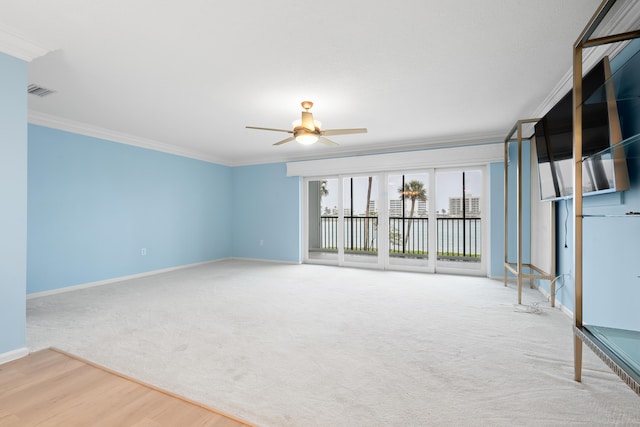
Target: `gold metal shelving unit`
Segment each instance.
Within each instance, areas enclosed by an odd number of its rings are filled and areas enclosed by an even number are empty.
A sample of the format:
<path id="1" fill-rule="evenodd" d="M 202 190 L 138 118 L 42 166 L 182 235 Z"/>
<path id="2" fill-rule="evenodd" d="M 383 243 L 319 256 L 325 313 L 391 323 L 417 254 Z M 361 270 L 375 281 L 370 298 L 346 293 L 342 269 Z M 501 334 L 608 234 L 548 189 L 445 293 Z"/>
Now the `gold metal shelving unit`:
<path id="1" fill-rule="evenodd" d="M 518 304 L 522 304 L 522 287 L 523 279 L 528 279 L 532 288 L 534 279 L 550 280 L 551 307 L 555 307 L 555 274 L 546 272 L 532 264 L 523 262 L 522 247 L 523 240 L 522 235 L 522 144 L 524 139 L 530 139 L 523 137 L 523 126 L 529 124 L 536 124 L 541 118 L 518 120 L 504 140 L 504 283 L 506 287 L 508 283 L 509 271 L 517 278 Z M 513 142 L 517 142 L 516 203 L 516 262 L 509 261 L 509 223 L 508 219 L 509 209 L 509 175 L 508 171 L 509 161 L 509 145 Z M 551 247 L 552 270 L 555 270 L 555 242 Z M 552 237 L 556 230 L 552 229 Z"/>
<path id="2" fill-rule="evenodd" d="M 594 34 L 614 5 L 617 0 L 604 0 L 601 4 L 575 43 L 573 51 L 573 134 L 574 140 L 573 151 L 574 173 L 574 246 L 575 296 L 574 319 L 574 377 L 576 381 L 581 381 L 582 362 L 582 342 L 586 344 L 618 375 L 640 396 L 640 374 L 625 357 L 614 348 L 606 343 L 607 339 L 598 333 L 597 328 L 591 326 L 585 327 L 583 323 L 583 219 L 588 216 L 583 214 L 582 173 L 583 154 L 582 145 L 582 113 L 583 95 L 582 86 L 583 50 L 587 48 L 625 41 L 640 37 L 640 30 L 635 30 L 622 33 L 592 38 Z M 612 137 L 612 144 L 622 140 L 622 135 Z M 636 331 L 620 331 L 622 332 L 639 333 Z M 617 100 L 613 99 L 614 106 Z M 625 140 L 620 143 L 625 145 Z M 637 136 L 630 139 L 638 139 Z"/>

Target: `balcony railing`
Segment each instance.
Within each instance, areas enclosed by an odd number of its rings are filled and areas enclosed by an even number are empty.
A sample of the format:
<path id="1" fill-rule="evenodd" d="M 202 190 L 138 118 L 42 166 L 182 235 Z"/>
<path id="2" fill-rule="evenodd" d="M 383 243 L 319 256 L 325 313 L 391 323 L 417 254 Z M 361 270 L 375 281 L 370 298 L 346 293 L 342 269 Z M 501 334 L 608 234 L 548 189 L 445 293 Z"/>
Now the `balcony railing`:
<path id="1" fill-rule="evenodd" d="M 456 260 L 460 260 L 476 262 L 480 262 L 482 244 L 481 237 L 481 218 L 444 218 L 437 218 L 438 241 L 437 241 L 438 259 Z"/>
<path id="2" fill-rule="evenodd" d="M 442 217 L 437 219 L 437 247 L 438 259 L 474 261 L 480 261 L 481 251 L 481 218 L 449 218 Z M 419 258 L 428 257 L 429 235 L 428 218 L 421 217 L 413 218 L 391 217 L 389 221 L 389 255 L 396 257 Z M 349 216 L 344 218 L 344 247 L 346 253 L 376 253 L 378 249 L 378 217 Z M 322 216 L 320 226 L 320 247 L 311 249 L 315 251 L 337 252 L 338 244 L 338 216 Z"/>

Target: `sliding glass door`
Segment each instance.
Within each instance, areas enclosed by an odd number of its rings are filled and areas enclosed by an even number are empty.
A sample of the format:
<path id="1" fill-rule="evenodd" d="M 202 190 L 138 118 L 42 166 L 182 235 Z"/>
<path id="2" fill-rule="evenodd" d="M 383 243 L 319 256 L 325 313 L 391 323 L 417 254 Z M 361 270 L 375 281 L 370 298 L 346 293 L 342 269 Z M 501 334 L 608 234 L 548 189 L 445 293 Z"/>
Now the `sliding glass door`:
<path id="1" fill-rule="evenodd" d="M 352 266 L 364 265 L 375 266 L 379 264 L 379 230 L 378 217 L 379 191 L 379 176 L 351 176 L 311 179 L 306 181 L 306 221 L 304 225 L 304 232 L 306 236 L 306 261 Z"/>
<path id="2" fill-rule="evenodd" d="M 479 169 L 466 169 L 464 170 L 440 170 L 436 172 L 436 200 L 437 222 L 437 255 L 436 270 L 442 272 L 450 272 L 483 273 L 485 269 L 482 255 L 483 243 L 483 231 L 485 227 L 482 211 L 483 201 L 483 171 Z"/>
<path id="3" fill-rule="evenodd" d="M 343 204 L 342 227 L 344 239 L 344 255 L 343 260 L 345 264 L 378 264 L 379 232 L 378 215 L 379 195 L 378 176 L 369 176 L 343 177 Z"/>
<path id="4" fill-rule="evenodd" d="M 338 199 L 339 186 L 337 178 L 324 178 L 306 181 L 307 209 L 307 215 L 305 226 L 308 245 L 307 259 L 322 262 L 337 263 L 338 259 Z"/>
<path id="5" fill-rule="evenodd" d="M 348 266 L 362 266 L 403 270 L 473 274 L 485 274 L 486 270 L 483 252 L 486 223 L 483 216 L 485 178 L 482 167 L 456 170 L 429 169 L 422 171 L 395 172 L 350 176 L 338 176 L 305 180 L 305 211 L 304 234 L 305 261 Z"/>
<path id="6" fill-rule="evenodd" d="M 430 254 L 434 253 L 430 247 L 431 243 L 429 237 L 432 233 L 430 229 L 430 199 L 429 194 L 433 192 L 429 189 L 431 172 L 387 174 L 388 224 L 389 248 L 386 262 L 387 268 L 402 267 L 411 267 L 410 269 L 420 269 L 433 270 L 430 260 Z"/>

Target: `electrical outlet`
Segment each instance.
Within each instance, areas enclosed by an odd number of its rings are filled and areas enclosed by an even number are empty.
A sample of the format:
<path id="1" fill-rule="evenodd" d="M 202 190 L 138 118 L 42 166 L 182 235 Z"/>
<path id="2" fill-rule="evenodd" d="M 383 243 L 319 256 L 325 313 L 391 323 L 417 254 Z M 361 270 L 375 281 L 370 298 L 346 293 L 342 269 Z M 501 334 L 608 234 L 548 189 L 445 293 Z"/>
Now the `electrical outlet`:
<path id="1" fill-rule="evenodd" d="M 260 246 L 263 246 L 264 244 L 264 240 L 260 240 L 259 243 Z"/>
<path id="2" fill-rule="evenodd" d="M 146 256 L 147 254 L 147 249 L 145 248 L 141 248 L 140 253 L 141 256 Z"/>

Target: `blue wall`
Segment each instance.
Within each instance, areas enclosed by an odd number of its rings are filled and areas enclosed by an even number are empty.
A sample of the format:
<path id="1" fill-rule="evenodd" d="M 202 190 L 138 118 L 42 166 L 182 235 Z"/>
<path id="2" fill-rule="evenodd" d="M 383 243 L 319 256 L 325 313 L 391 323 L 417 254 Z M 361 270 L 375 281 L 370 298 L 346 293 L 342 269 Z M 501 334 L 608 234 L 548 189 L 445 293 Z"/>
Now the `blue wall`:
<path id="1" fill-rule="evenodd" d="M 491 263 L 489 267 L 489 277 L 504 277 L 504 163 L 492 163 L 489 168 L 490 178 L 491 208 Z M 530 185 L 530 175 L 531 171 L 530 162 L 530 142 L 526 139 L 522 144 L 522 259 L 523 263 L 529 263 L 531 254 L 530 200 L 531 196 Z M 509 148 L 509 164 L 508 168 L 509 180 L 508 196 L 509 200 L 508 218 L 509 252 L 508 262 L 517 263 L 517 190 L 517 143 L 510 143 Z"/>
<path id="2" fill-rule="evenodd" d="M 489 178 L 491 211 L 490 224 L 491 235 L 490 244 L 490 253 L 491 255 L 489 269 L 489 276 L 494 278 L 503 277 L 504 273 L 504 190 L 504 167 L 503 163 L 493 163 L 489 165 Z M 515 239 L 513 244 L 515 246 Z"/>
<path id="3" fill-rule="evenodd" d="M 573 215 L 573 206 L 572 199 L 566 199 L 555 202 L 556 226 L 556 274 L 559 278 L 556 283 L 556 300 L 573 313 L 574 309 L 575 291 L 573 279 L 573 256 L 574 250 Z M 550 292 L 549 281 L 541 281 L 540 284 L 547 292 Z"/>
<path id="4" fill-rule="evenodd" d="M 233 220 L 232 227 L 234 232 L 232 253 L 234 257 L 276 260 L 291 262 L 301 262 L 301 181 L 299 177 L 286 177 L 286 163 L 277 163 L 256 166 L 234 167 L 232 173 L 233 191 Z"/>
<path id="5" fill-rule="evenodd" d="M 31 293 L 194 263 L 229 257 L 232 237 L 231 168 L 223 166 L 39 126 L 29 125 L 28 237 L 27 292 Z M 146 256 L 141 255 L 141 248 L 146 248 Z"/>
<path id="6" fill-rule="evenodd" d="M 640 299 L 640 269 L 638 262 L 638 239 L 640 235 L 640 220 L 636 217 L 628 218 L 585 218 L 583 222 L 583 307 L 585 323 L 597 324 L 626 329 L 640 329 L 640 318 L 637 314 L 637 304 Z M 583 210 L 585 214 L 623 214 L 629 211 L 640 211 L 640 146 L 637 144 L 626 149 L 631 188 L 625 192 L 589 196 L 583 199 Z M 574 310 L 573 258 L 574 246 L 572 224 L 573 200 L 569 199 L 557 202 L 557 258 L 558 274 L 565 274 L 562 280 L 566 281 L 565 286 L 558 293 L 558 300 L 570 310 Z M 618 102 L 624 139 L 640 132 L 640 100 L 636 98 Z M 614 72 L 633 54 L 640 49 L 640 40 L 635 40 L 618 55 L 611 63 Z M 635 85 L 635 93 L 640 92 L 640 80 Z"/>
<path id="7" fill-rule="evenodd" d="M 26 285 L 27 205 L 27 63 L 4 54 L 0 53 L 0 232 L 0 354 L 25 348 L 26 313 L 25 289 Z"/>
<path id="8" fill-rule="evenodd" d="M 29 129 L 29 199 L 28 294 L 204 261 L 232 257 L 292 262 L 301 262 L 301 178 L 286 176 L 286 164 L 280 163 L 231 168 L 44 127 L 31 125 Z M 489 274 L 494 277 L 503 277 L 503 164 L 494 162 L 489 169 L 492 219 Z M 529 258 L 528 175 L 528 141 L 523 148 L 524 228 L 524 260 Z M 515 258 L 515 208 L 510 208 L 510 253 Z M 510 167 L 510 201 L 515 206 L 515 168 Z M 141 248 L 146 248 L 147 256 L 140 255 Z M 511 145 L 511 155 L 515 156 L 515 145 Z"/>

